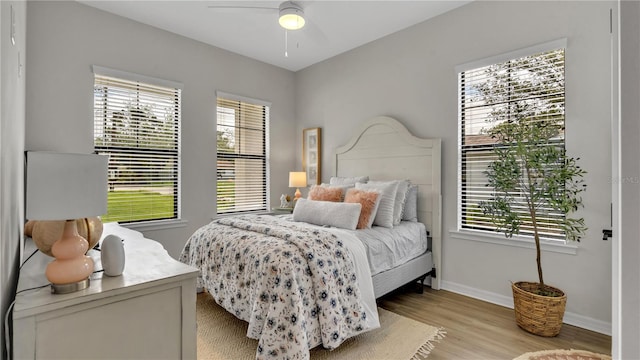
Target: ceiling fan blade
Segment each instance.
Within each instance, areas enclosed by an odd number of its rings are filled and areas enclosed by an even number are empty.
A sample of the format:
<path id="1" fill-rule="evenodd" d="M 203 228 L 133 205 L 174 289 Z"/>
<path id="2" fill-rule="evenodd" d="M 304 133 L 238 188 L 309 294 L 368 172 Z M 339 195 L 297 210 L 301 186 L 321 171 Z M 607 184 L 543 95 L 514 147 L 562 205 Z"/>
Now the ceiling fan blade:
<path id="1" fill-rule="evenodd" d="M 270 12 L 277 11 L 279 8 L 272 3 L 266 3 L 258 1 L 223 1 L 218 0 L 214 1 L 209 1 L 207 7 L 210 9 L 233 10 L 256 10 L 256 12 Z"/>
<path id="2" fill-rule="evenodd" d="M 311 39 L 318 43 L 327 43 L 328 39 L 326 35 L 314 21 L 310 20 L 305 24 L 305 27 L 301 30 L 304 31 L 308 34 Z"/>
<path id="3" fill-rule="evenodd" d="M 249 6 L 228 5 L 209 5 L 208 8 L 227 9 L 249 9 L 270 10 L 278 10 L 278 8 L 272 7 Z"/>

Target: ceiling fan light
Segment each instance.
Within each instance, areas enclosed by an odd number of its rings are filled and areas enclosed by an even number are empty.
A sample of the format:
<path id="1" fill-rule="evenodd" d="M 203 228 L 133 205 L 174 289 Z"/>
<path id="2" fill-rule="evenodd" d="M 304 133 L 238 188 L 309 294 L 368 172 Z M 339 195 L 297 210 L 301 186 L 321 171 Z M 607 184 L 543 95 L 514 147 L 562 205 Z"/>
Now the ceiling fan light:
<path id="1" fill-rule="evenodd" d="M 304 14 L 300 6 L 292 2 L 285 2 L 280 5 L 279 20 L 279 24 L 284 28 L 288 30 L 297 30 L 302 28 L 305 24 Z"/>

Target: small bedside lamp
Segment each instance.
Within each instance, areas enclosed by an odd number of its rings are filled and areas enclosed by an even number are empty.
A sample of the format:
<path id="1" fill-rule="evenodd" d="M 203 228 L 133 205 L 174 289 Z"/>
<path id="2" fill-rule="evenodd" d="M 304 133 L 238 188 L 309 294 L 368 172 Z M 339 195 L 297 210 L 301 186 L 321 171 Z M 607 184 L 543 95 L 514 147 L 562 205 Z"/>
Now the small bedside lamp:
<path id="1" fill-rule="evenodd" d="M 301 193 L 299 189 L 301 187 L 306 187 L 307 185 L 306 176 L 306 172 L 290 172 L 289 175 L 289 187 L 295 187 L 296 189 L 295 195 L 294 198 L 294 202 L 298 200 L 301 196 Z"/>
<path id="2" fill-rule="evenodd" d="M 89 246 L 87 240 L 79 235 L 75 219 L 101 215 L 107 212 L 107 179 L 108 157 L 100 155 L 28 151 L 27 155 L 26 186 L 26 219 L 31 220 L 66 220 L 62 237 L 53 244 L 52 251 L 55 260 L 49 263 L 45 273 L 47 278 L 52 284 L 51 289 L 52 293 L 68 293 L 84 289 L 89 286 L 89 278 L 94 268 L 93 260 L 85 255 Z"/>

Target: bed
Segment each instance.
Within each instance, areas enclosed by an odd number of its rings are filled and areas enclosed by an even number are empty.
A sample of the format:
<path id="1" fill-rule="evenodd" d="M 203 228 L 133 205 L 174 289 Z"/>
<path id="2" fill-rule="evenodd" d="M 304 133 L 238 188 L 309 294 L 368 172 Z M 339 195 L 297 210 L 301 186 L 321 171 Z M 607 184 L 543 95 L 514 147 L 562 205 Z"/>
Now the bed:
<path id="1" fill-rule="evenodd" d="M 441 139 L 424 139 L 413 136 L 400 122 L 390 117 L 383 116 L 371 119 L 361 124 L 349 142 L 336 150 L 334 161 L 335 175 L 343 177 L 352 177 L 366 174 L 372 179 L 388 180 L 399 179 L 410 179 L 411 183 L 418 185 L 418 221 L 425 224 L 430 236 L 429 251 L 395 268 L 373 276 L 374 291 L 377 298 L 415 279 L 422 277 L 425 273 L 424 269 L 433 269 L 425 281 L 434 289 L 440 289 L 440 281 L 437 273 L 441 266 Z"/>
<path id="2" fill-rule="evenodd" d="M 355 177 L 366 173 L 371 179 L 382 180 L 409 179 L 418 189 L 417 222 L 402 224 L 392 231 L 417 234 L 419 246 L 409 245 L 392 256 L 383 255 L 372 267 L 371 254 L 386 246 L 383 240 L 378 248 L 362 237 L 379 237 L 381 229 L 351 230 L 291 221 L 299 209 L 297 205 L 294 215 L 278 216 L 247 214 L 217 219 L 197 230 L 186 243 L 179 260 L 202 270 L 197 285 L 206 289 L 223 308 L 249 324 L 246 336 L 259 340 L 255 358 L 309 358 L 309 349 L 319 345 L 332 350 L 349 337 L 380 327 L 375 299 L 401 286 L 418 279 L 426 280 L 435 289 L 439 288 L 438 278 L 440 242 L 440 139 L 420 139 L 411 135 L 401 123 L 389 117 L 378 117 L 363 123 L 349 142 L 335 151 L 335 177 Z M 339 204 L 343 207 L 355 204 Z"/>

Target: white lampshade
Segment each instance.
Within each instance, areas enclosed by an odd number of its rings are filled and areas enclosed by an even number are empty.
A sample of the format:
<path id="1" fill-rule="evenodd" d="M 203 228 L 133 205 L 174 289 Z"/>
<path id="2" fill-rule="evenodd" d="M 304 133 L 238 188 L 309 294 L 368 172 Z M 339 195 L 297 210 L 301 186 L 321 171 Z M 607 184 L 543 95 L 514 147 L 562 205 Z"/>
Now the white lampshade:
<path id="1" fill-rule="evenodd" d="M 289 187 L 293 187 L 297 188 L 302 187 L 306 187 L 307 185 L 306 172 L 290 172 L 289 175 Z"/>
<path id="2" fill-rule="evenodd" d="M 279 10 L 279 24 L 284 28 L 288 30 L 297 30 L 302 28 L 305 24 L 304 13 L 302 9 L 299 5 L 295 3 L 290 1 L 286 1 L 281 4 Z"/>
<path id="3" fill-rule="evenodd" d="M 26 191 L 26 219 L 31 220 L 63 220 L 83 218 L 102 215 L 107 212 L 108 175 L 108 155 L 81 154 L 30 151 L 27 154 Z"/>

